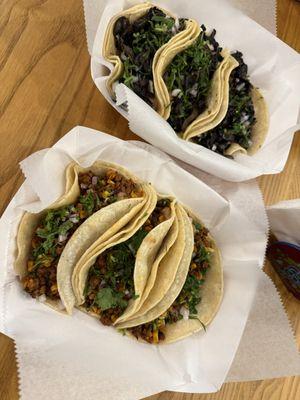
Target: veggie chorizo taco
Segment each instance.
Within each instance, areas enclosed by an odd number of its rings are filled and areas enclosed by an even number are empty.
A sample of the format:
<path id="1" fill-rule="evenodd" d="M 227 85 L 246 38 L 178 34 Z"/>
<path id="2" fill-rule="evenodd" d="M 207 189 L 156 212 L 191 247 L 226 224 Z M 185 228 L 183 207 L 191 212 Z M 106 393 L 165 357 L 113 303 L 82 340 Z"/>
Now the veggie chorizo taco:
<path id="1" fill-rule="evenodd" d="M 145 213 L 151 212 L 156 205 L 156 193 L 150 185 L 141 182 L 121 166 L 99 161 L 86 169 L 71 163 L 66 170 L 66 185 L 65 194 L 48 208 L 37 214 L 25 213 L 20 222 L 17 235 L 17 255 L 14 267 L 16 272 L 20 277 L 24 290 L 33 297 L 38 299 L 57 309 L 66 308 L 68 313 L 72 311 L 75 301 L 71 280 L 73 270 L 77 262 L 85 253 L 88 249 L 105 241 L 118 232 L 129 223 L 143 223 L 146 219 Z"/>
<path id="2" fill-rule="evenodd" d="M 238 63 L 238 66 L 231 72 L 229 82 L 229 103 L 225 117 L 220 124 L 214 127 L 207 125 L 205 133 L 200 134 L 196 132 L 189 137 L 193 142 L 201 145 L 221 154 L 229 156 L 239 153 L 243 153 L 251 155 L 255 154 L 262 145 L 265 139 L 268 129 L 269 120 L 267 107 L 263 97 L 257 88 L 253 87 L 247 75 L 248 69 L 243 60 L 242 53 L 237 52 L 232 55 Z"/>
<path id="3" fill-rule="evenodd" d="M 192 226 L 192 245 L 190 250 L 189 245 L 185 247 L 188 263 L 180 263 L 171 286 L 161 301 L 143 315 L 132 318 L 122 323 L 117 323 L 116 327 L 123 330 L 126 334 L 134 337 L 139 340 L 154 344 L 173 342 L 188 336 L 204 328 L 212 321 L 220 305 L 223 289 L 223 278 L 219 252 L 215 243 L 209 232 L 198 219 L 189 212 L 189 217 L 182 207 L 181 210 L 185 224 L 185 230 L 189 231 Z M 152 297 L 150 292 L 149 299 Z"/>
<path id="4" fill-rule="evenodd" d="M 185 248 L 185 235 L 178 236 L 182 228 L 181 223 L 177 221 L 177 206 L 174 200 L 165 197 L 158 201 L 154 211 L 149 215 L 147 220 L 139 229 L 109 245 L 104 247 L 92 256 L 78 272 L 81 276 L 78 302 L 82 310 L 98 318 L 105 325 L 111 325 L 131 319 L 143 306 L 143 313 L 151 306 L 150 292 L 157 285 L 157 277 L 161 275 L 161 262 L 166 271 L 175 270 L 174 275 L 176 274 L 177 260 L 171 257 L 168 258 L 168 263 L 165 258 L 167 254 L 171 254 L 175 243 L 181 248 L 177 253 L 180 258 Z M 168 272 L 168 278 L 165 277 L 165 284 L 167 289 L 172 283 L 172 274 Z M 146 303 L 149 297 L 150 303 Z"/>
<path id="5" fill-rule="evenodd" d="M 130 88 L 145 101 L 153 107 L 156 102 L 156 96 L 153 81 L 153 63 L 156 57 L 157 51 L 169 41 L 173 37 L 185 29 L 186 24 L 183 19 L 178 20 L 167 11 L 148 2 L 134 6 L 119 13 L 109 22 L 104 39 L 102 53 L 104 58 L 113 64 L 114 68 L 107 81 L 107 89 L 112 98 L 115 98 L 113 87 L 114 82 L 123 83 Z"/>

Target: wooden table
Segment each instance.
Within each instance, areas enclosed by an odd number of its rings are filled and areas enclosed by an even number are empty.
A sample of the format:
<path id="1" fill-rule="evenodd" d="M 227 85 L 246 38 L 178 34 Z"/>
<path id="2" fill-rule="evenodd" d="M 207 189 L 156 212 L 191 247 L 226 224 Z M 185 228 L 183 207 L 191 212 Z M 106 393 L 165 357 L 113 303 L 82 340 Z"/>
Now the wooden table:
<path id="1" fill-rule="evenodd" d="M 1 148 L 0 169 L 0 215 L 24 180 L 17 163 L 35 151 L 50 146 L 77 124 L 101 130 L 125 139 L 138 139 L 128 130 L 127 123 L 105 100 L 93 84 L 90 75 L 89 56 L 87 51 L 83 13 L 80 0 L 1 0 L 0 5 L 0 139 Z M 286 378 L 252 382 L 224 384 L 219 393 L 207 395 L 175 394 L 167 392 L 148 398 L 154 400 L 213 400 L 245 400 L 295 400 L 300 398 L 300 377 Z M 264 195 L 266 204 L 272 204 L 281 200 L 300 197 L 300 135 L 296 135 L 285 170 L 281 174 L 259 178 L 259 183 Z M 0 400 L 13 400 L 18 399 L 16 366 L 12 339 L 0 334 Z M 278 0 L 278 36 L 299 52 L 300 48 L 300 4 L 293 0 Z M 296 335 L 298 345 L 300 342 L 300 314 L 299 302 L 288 293 L 267 264 L 266 269 L 278 287 Z"/>

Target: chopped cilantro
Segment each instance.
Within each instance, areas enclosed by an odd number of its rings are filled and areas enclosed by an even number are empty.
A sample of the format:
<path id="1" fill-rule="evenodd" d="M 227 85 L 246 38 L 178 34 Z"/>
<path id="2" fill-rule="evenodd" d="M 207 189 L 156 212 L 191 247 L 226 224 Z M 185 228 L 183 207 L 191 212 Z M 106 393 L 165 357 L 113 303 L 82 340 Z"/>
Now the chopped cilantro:
<path id="1" fill-rule="evenodd" d="M 209 262 L 210 260 L 211 253 L 207 250 L 205 246 L 201 245 L 200 245 L 197 252 L 196 253 L 195 258 L 194 256 L 193 261 L 199 263 L 199 264 L 205 262 Z"/>
<path id="2" fill-rule="evenodd" d="M 180 20 L 178 28 L 175 24 L 175 20 L 156 7 L 151 7 L 146 14 L 136 20 L 132 23 L 124 16 L 119 18 L 116 22 L 114 28 L 114 35 L 117 52 L 121 59 L 124 67 L 122 75 L 119 80 L 135 92 L 149 104 L 153 104 L 154 96 L 153 89 L 152 62 L 156 52 L 159 48 L 169 41 L 173 35 L 183 28 L 184 21 Z"/>
<path id="3" fill-rule="evenodd" d="M 247 75 L 247 65 L 244 63 L 241 52 L 236 52 L 233 56 L 238 60 L 239 66 L 233 70 L 230 77 L 229 86 L 230 90 L 229 95 L 229 106 L 225 117 L 219 125 L 213 129 L 193 139 L 195 143 L 199 144 L 212 150 L 220 154 L 224 154 L 227 148 L 233 143 L 237 143 L 247 150 L 251 144 L 251 135 L 253 126 L 256 121 L 254 107 L 251 96 L 251 92 L 252 86 Z"/>
<path id="4" fill-rule="evenodd" d="M 80 195 L 79 200 L 79 201 L 83 206 L 85 210 L 88 214 L 89 215 L 92 213 L 95 206 L 95 202 L 93 193 L 92 192 L 88 192 L 88 193 L 84 195 Z"/>
<path id="5" fill-rule="evenodd" d="M 196 230 L 199 231 L 201 230 L 202 226 L 200 223 L 193 221 L 193 224 Z"/>
<path id="6" fill-rule="evenodd" d="M 108 288 L 103 288 L 99 290 L 95 298 L 94 303 L 104 311 L 111 308 L 119 306 L 119 307 L 124 308 L 127 306 L 127 301 L 123 299 L 123 294 L 118 292 L 113 291 L 112 289 L 107 287 Z"/>
<path id="7" fill-rule="evenodd" d="M 72 228 L 74 224 L 69 220 L 68 220 L 64 222 L 58 227 L 58 234 L 62 235 L 66 235 L 68 231 Z"/>
<path id="8" fill-rule="evenodd" d="M 220 54 L 222 50 L 214 39 L 215 31 L 208 35 L 205 32 L 205 26 L 204 29 L 194 43 L 189 47 L 176 55 L 165 71 L 164 78 L 169 91 L 172 95 L 173 90 L 177 90 L 180 92 L 171 98 L 171 113 L 168 121 L 175 131 L 179 133 L 185 130 L 188 125 L 205 109 L 207 98 L 211 85 L 212 78 L 219 62 L 222 58 Z"/>

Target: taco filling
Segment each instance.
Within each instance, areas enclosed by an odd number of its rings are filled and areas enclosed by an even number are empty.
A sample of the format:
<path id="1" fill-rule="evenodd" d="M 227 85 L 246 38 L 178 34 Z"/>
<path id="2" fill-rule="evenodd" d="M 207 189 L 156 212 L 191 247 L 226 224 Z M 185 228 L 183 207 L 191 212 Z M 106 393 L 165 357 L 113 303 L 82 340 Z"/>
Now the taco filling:
<path id="1" fill-rule="evenodd" d="M 252 85 L 249 80 L 247 73 L 248 73 L 248 68 L 243 60 L 242 53 L 237 52 L 231 55 L 239 62 L 239 66 L 232 71 L 229 82 L 229 104 L 227 114 L 221 123 L 213 129 L 203 134 L 193 138 L 194 142 L 203 146 L 213 151 L 223 155 L 232 143 L 237 143 L 246 150 L 252 145 L 251 138 L 252 129 L 256 121 L 254 107 L 251 95 Z"/>
<path id="2" fill-rule="evenodd" d="M 78 179 L 80 190 L 80 194 L 76 203 L 57 209 L 47 211 L 36 229 L 31 242 L 31 248 L 29 258 L 27 262 L 27 274 L 22 280 L 23 287 L 33 298 L 44 296 L 55 301 L 60 298 L 57 285 L 57 266 L 60 256 L 73 233 L 87 218 L 100 209 L 119 200 L 127 198 L 139 197 L 143 196 L 142 190 L 130 179 L 126 178 L 114 170 L 107 170 L 106 174 L 101 177 L 94 175 L 91 171 L 79 174 Z"/>
<path id="3" fill-rule="evenodd" d="M 158 200 L 156 207 L 145 223 L 131 238 L 104 251 L 97 259 L 94 265 L 90 268 L 84 292 L 85 298 L 85 302 L 83 305 L 87 310 L 99 315 L 100 321 L 105 325 L 112 325 L 123 313 L 127 307 L 130 300 L 136 298 L 133 278 L 134 274 L 135 260 L 137 252 L 143 240 L 146 236 L 154 227 L 170 218 L 171 212 L 169 199 Z"/>
<path id="4" fill-rule="evenodd" d="M 164 76 L 164 80 L 171 95 L 171 113 L 168 121 L 174 130 L 178 133 L 183 132 L 206 108 L 208 94 L 211 86 L 212 78 L 219 64 L 223 58 L 221 54 L 222 49 L 219 45 L 215 38 L 216 31 L 214 30 L 209 34 L 206 33 L 206 28 L 202 25 L 202 31 L 194 43 L 185 50 L 177 54 L 166 70 Z"/>
<path id="5" fill-rule="evenodd" d="M 184 28 L 184 19 L 176 20 L 167 15 L 161 10 L 155 7 L 151 7 L 146 14 L 132 23 L 124 16 L 120 17 L 115 23 L 113 31 L 117 53 L 120 57 L 124 65 L 124 69 L 119 81 L 130 88 L 145 101 L 149 104 L 153 106 L 154 98 L 154 94 L 152 70 L 152 62 L 158 49 L 166 43 L 177 33 Z"/>
<path id="6" fill-rule="evenodd" d="M 138 339 L 140 339 L 150 343 L 157 344 L 165 339 L 164 326 L 175 323 L 182 319 L 197 319 L 197 307 L 201 301 L 201 288 L 205 281 L 205 276 L 207 271 L 210 266 L 210 249 L 212 245 L 210 238 L 208 236 L 208 230 L 193 220 L 194 236 L 194 250 L 189 268 L 188 274 L 184 285 L 180 293 L 172 305 L 159 317 L 153 321 L 131 328 L 127 328 L 128 331 Z"/>

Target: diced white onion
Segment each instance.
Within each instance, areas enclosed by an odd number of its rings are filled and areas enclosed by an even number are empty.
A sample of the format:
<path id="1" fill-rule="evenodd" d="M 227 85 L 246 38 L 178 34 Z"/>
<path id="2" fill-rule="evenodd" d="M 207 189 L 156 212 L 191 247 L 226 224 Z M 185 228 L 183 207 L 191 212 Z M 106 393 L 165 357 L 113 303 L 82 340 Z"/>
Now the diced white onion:
<path id="1" fill-rule="evenodd" d="M 78 217 L 70 217 L 69 219 L 73 224 L 74 222 L 74 224 L 79 222 L 79 221 Z"/>
<path id="2" fill-rule="evenodd" d="M 189 318 L 189 310 L 187 308 L 183 307 L 180 308 L 180 313 L 183 317 L 183 320 L 188 320 Z"/>
<path id="3" fill-rule="evenodd" d="M 69 218 L 78 217 L 78 213 L 73 213 L 69 215 Z M 75 209 L 75 211 L 76 211 L 76 210 Z"/>
<path id="4" fill-rule="evenodd" d="M 124 293 L 126 295 L 130 294 L 129 293 L 129 290 L 125 290 Z"/>
<path id="5" fill-rule="evenodd" d="M 244 88 L 245 84 L 243 81 L 242 83 L 237 86 L 236 89 L 238 91 L 239 91 Z"/>
<path id="6" fill-rule="evenodd" d="M 152 93 L 154 93 L 154 87 L 153 82 L 151 79 L 149 82 L 148 89 L 149 87 L 149 92 Z"/>
<path id="7" fill-rule="evenodd" d="M 100 286 L 104 286 L 106 283 L 106 282 L 103 278 L 100 283 Z"/>
<path id="8" fill-rule="evenodd" d="M 136 76 L 133 76 L 132 81 L 133 83 L 134 81 L 134 83 L 138 81 L 140 79 Z"/>
<path id="9" fill-rule="evenodd" d="M 67 236 L 65 235 L 59 235 L 58 240 L 59 243 L 64 242 L 67 238 Z"/>
<path id="10" fill-rule="evenodd" d="M 175 19 L 175 24 L 174 25 L 177 31 L 178 31 L 180 27 L 180 23 L 178 18 Z"/>
<path id="11" fill-rule="evenodd" d="M 214 47 L 211 43 L 207 43 L 208 48 L 212 51 L 214 51 Z"/>
<path id="12" fill-rule="evenodd" d="M 173 96 L 174 97 L 178 96 L 181 92 L 181 89 L 177 89 L 179 88 L 175 89 L 171 92 L 172 97 Z"/>
<path id="13" fill-rule="evenodd" d="M 134 255 L 135 253 L 135 248 L 131 245 L 133 244 L 129 244 L 129 246 L 128 246 L 130 250 Z"/>
<path id="14" fill-rule="evenodd" d="M 38 300 L 43 303 L 46 301 L 46 295 L 44 294 L 40 296 L 39 295 Z"/>
<path id="15" fill-rule="evenodd" d="M 215 143 L 212 147 L 212 151 L 214 151 L 218 148 L 217 147 Z"/>
<path id="16" fill-rule="evenodd" d="M 94 185 L 96 185 L 98 181 L 98 177 L 97 176 L 93 176 L 92 179 L 92 185 L 96 186 Z"/>
<path id="17" fill-rule="evenodd" d="M 82 189 L 87 189 L 88 187 L 89 186 L 83 183 L 81 183 L 80 186 Z"/>
<path id="18" fill-rule="evenodd" d="M 240 119 L 241 123 L 242 123 L 248 120 L 249 119 L 249 115 L 248 115 L 244 113 L 242 113 L 241 117 L 241 121 Z"/>
<path id="19" fill-rule="evenodd" d="M 190 94 L 194 97 L 198 96 L 197 95 L 197 91 L 198 93 L 197 89 L 192 89 L 190 92 Z"/>
<path id="20" fill-rule="evenodd" d="M 121 60 L 124 61 L 128 58 L 127 57 L 123 51 L 120 56 Z"/>

